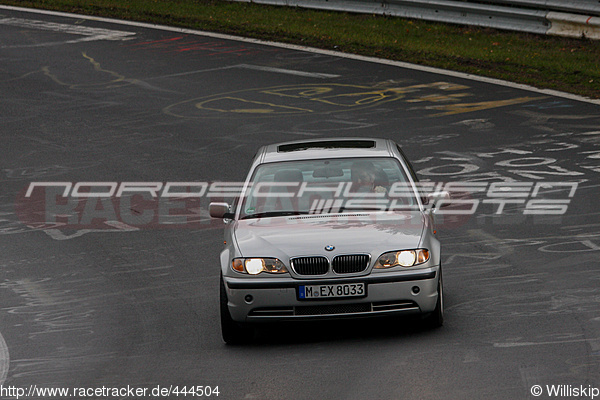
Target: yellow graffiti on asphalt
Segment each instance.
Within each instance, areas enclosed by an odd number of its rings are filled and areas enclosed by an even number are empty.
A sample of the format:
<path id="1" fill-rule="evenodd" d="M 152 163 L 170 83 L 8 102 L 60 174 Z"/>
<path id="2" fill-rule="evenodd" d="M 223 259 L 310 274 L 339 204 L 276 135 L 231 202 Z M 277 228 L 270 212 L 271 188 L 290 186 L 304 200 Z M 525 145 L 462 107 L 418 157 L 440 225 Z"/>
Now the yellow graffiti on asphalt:
<path id="1" fill-rule="evenodd" d="M 103 68 L 100 63 L 83 51 L 82 56 L 91 65 L 94 72 L 99 73 L 96 77 L 97 77 L 99 81 L 94 83 L 73 83 L 67 82 L 60 78 L 58 74 L 51 71 L 50 67 L 46 66 L 42 68 L 42 73 L 59 85 L 72 89 L 101 86 L 104 87 L 118 87 L 127 84 L 131 84 L 135 80 L 130 80 L 120 73 Z"/>
<path id="2" fill-rule="evenodd" d="M 272 94 L 278 96 L 286 97 L 303 98 L 313 101 L 317 101 L 336 106 L 347 107 L 370 105 L 374 103 L 400 99 L 402 93 L 391 89 L 378 90 L 353 93 L 336 94 L 329 96 L 322 96 L 326 94 L 334 92 L 334 89 L 330 87 L 319 87 L 304 91 L 299 91 L 295 88 L 288 89 L 270 90 L 263 91 L 263 93 Z"/>
<path id="3" fill-rule="evenodd" d="M 545 97 L 526 97 L 478 102 L 461 102 L 467 97 L 476 97 L 469 86 L 445 82 L 440 82 L 403 86 L 396 86 L 389 82 L 382 82 L 370 86 L 345 84 L 310 84 L 249 89 L 212 95 L 188 100 L 167 106 L 163 111 L 168 114 L 183 118 L 220 118 L 223 114 L 253 116 L 267 116 L 309 114 L 324 114 L 386 105 L 387 110 L 394 110 L 389 105 L 405 103 L 416 105 L 409 110 L 435 110 L 429 117 L 439 117 L 467 113 L 535 101 Z M 397 105 L 396 109 L 404 108 Z"/>
<path id="4" fill-rule="evenodd" d="M 231 97 L 221 97 L 221 98 L 210 100 L 203 102 L 196 103 L 196 108 L 214 111 L 223 113 L 228 112 L 244 114 L 269 114 L 279 112 L 305 112 L 310 113 L 312 110 L 263 102 L 247 100 L 246 99 Z"/>
<path id="5" fill-rule="evenodd" d="M 196 110 L 202 110 L 217 111 L 222 113 L 289 114 L 341 111 L 340 108 L 361 108 L 401 99 L 405 93 L 412 90 L 408 88 L 396 89 L 373 89 L 373 87 L 341 84 L 331 84 L 329 85 L 305 85 L 289 87 L 280 87 L 236 92 L 207 98 L 200 101 L 194 100 Z M 258 105 L 254 108 L 240 107 L 240 104 Z"/>
<path id="6" fill-rule="evenodd" d="M 439 110 L 444 112 L 431 115 L 433 117 L 452 115 L 484 110 L 512 105 L 520 104 L 537 100 L 543 99 L 546 97 L 543 96 L 539 97 L 521 97 L 512 99 L 471 103 L 454 104 L 426 107 L 429 109 Z"/>
<path id="7" fill-rule="evenodd" d="M 401 100 L 410 103 L 432 102 L 437 103 L 450 102 L 457 103 L 462 97 L 471 96 L 467 86 L 445 82 L 441 82 L 404 86 L 393 86 L 387 82 L 369 86 L 345 84 L 311 84 L 250 89 L 224 93 L 186 100 L 166 107 L 163 112 L 177 117 L 188 118 L 219 118 L 221 114 L 267 116 L 301 114 L 321 114 L 360 109 L 395 103 Z"/>
<path id="8" fill-rule="evenodd" d="M 267 93 L 279 96 L 284 96 L 298 98 L 306 98 L 312 101 L 317 101 L 336 106 L 346 107 L 369 106 L 379 102 L 393 101 L 404 98 L 406 94 L 418 91 L 422 89 L 437 89 L 447 91 L 468 89 L 467 86 L 452 84 L 444 82 L 436 82 L 431 84 L 423 84 L 404 87 L 382 88 L 348 85 L 334 85 L 311 88 L 307 90 L 296 88 L 288 88 L 272 90 L 264 90 L 263 93 Z M 335 94 L 335 87 L 343 87 L 365 89 L 363 91 Z M 329 93 L 333 93 L 331 96 L 325 96 Z"/>
<path id="9" fill-rule="evenodd" d="M 412 99 L 407 100 L 408 103 L 433 102 L 433 103 L 444 102 L 449 102 L 456 101 L 461 98 L 471 96 L 473 95 L 469 93 L 456 93 L 454 94 L 450 94 L 448 95 L 444 94 L 440 94 L 428 95 Z"/>
<path id="10" fill-rule="evenodd" d="M 545 96 L 533 97 L 529 96 L 507 99 L 460 103 L 464 98 L 476 96 L 469 86 L 441 81 L 417 85 L 399 86 L 400 81 L 378 82 L 370 86 L 346 84 L 308 84 L 248 89 L 191 99 L 167 106 L 162 110 L 168 114 L 183 118 L 220 118 L 223 114 L 253 116 L 312 114 L 324 114 L 386 105 L 388 111 L 395 110 L 389 105 L 400 102 L 416 105 L 408 111 L 426 110 L 434 110 L 428 117 L 440 117 L 468 113 L 531 102 L 546 98 Z M 80 83 L 69 82 L 46 66 L 40 71 L 57 84 L 73 89 L 94 87 L 113 88 L 134 84 L 155 90 L 162 90 L 135 79 L 127 78 L 121 73 L 104 68 L 96 59 L 83 52 L 82 56 L 92 68 L 94 82 Z M 17 79 L 22 79 L 41 70 L 26 73 Z M 401 111 L 405 107 L 397 106 L 397 110 Z"/>
<path id="11" fill-rule="evenodd" d="M 125 76 L 122 75 L 114 71 L 112 71 L 102 68 L 99 62 L 96 61 L 96 60 L 89 56 L 84 52 L 82 54 L 84 58 L 88 60 L 93 66 L 94 70 L 98 72 L 105 73 L 109 75 L 115 77 L 108 83 L 114 83 L 121 82 L 125 80 Z"/>

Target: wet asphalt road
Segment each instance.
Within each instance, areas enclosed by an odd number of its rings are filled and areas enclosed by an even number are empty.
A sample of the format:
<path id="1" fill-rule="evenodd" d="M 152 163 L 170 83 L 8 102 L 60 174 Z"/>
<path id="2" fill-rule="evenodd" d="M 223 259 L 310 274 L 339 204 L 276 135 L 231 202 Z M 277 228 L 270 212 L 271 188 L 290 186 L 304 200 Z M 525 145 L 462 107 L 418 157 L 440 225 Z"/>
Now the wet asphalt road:
<path id="1" fill-rule="evenodd" d="M 6 388 L 145 388 L 149 399 L 156 388 L 218 386 L 219 398 L 232 399 L 512 399 L 549 398 L 546 385 L 600 388 L 600 105 L 538 92 L 397 66 L 247 42 L 91 20 L 0 9 L 0 135 L 2 142 L 0 209 L 0 376 Z M 66 217 L 47 216 L 49 198 L 24 195 L 32 182 L 234 182 L 242 180 L 258 146 L 277 141 L 332 136 L 370 136 L 390 138 L 401 144 L 422 179 L 437 182 L 478 182 L 484 189 L 468 198 L 477 200 L 474 215 L 442 216 L 439 233 L 443 246 L 446 316 L 445 327 L 431 331 L 421 329 L 410 320 L 265 326 L 254 345 L 226 347 L 221 340 L 218 319 L 218 256 L 222 243 L 222 223 L 206 218 L 206 195 L 180 215 L 173 204 L 103 203 Z M 517 201 L 502 203 L 489 192 L 491 183 L 531 182 Z M 125 393 L 112 397 L 105 392 L 93 398 L 134 398 Z M 528 215 L 541 207 L 558 215 Z M 537 398 L 530 393 L 535 384 L 545 391 Z M 555 185 L 552 194 L 542 183 Z"/>

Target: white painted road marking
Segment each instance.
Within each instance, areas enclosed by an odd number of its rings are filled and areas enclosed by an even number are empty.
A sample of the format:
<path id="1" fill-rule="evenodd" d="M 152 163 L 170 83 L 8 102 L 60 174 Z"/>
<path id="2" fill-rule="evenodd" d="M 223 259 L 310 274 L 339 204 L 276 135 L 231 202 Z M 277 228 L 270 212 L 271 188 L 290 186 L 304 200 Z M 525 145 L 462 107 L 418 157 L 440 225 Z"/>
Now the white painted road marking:
<path id="1" fill-rule="evenodd" d="M 499 348 L 509 348 L 531 346 L 559 345 L 568 344 L 583 343 L 587 343 L 591 346 L 596 344 L 600 339 L 600 338 L 580 338 L 582 339 L 559 340 L 554 341 L 534 342 L 502 342 L 494 343 L 492 347 Z"/>
<path id="2" fill-rule="evenodd" d="M 3 46 L 0 48 L 25 47 L 36 47 L 60 44 L 104 40 L 130 40 L 137 34 L 134 32 L 122 31 L 67 24 L 17 18 L 0 18 L 0 25 L 15 26 L 15 27 L 39 30 L 51 31 L 82 36 L 82 38 L 59 42 L 41 43 L 29 45 Z"/>
<path id="3" fill-rule="evenodd" d="M 238 68 L 285 74 L 322 79 L 335 78 L 340 77 L 340 75 L 314 72 L 310 72 L 294 70 L 247 64 L 236 64 L 238 65 L 233 65 L 214 68 L 179 73 L 149 78 L 152 79 L 158 79 L 191 75 L 201 73 L 219 71 Z"/>
<path id="4" fill-rule="evenodd" d="M 323 79 L 330 78 L 336 78 L 341 76 L 339 75 L 333 74 L 319 73 L 315 73 L 295 70 L 287 69 L 276 68 L 263 66 L 244 64 L 240 64 L 235 67 L 240 68 L 261 71 L 278 73 L 308 77 L 319 78 Z"/>

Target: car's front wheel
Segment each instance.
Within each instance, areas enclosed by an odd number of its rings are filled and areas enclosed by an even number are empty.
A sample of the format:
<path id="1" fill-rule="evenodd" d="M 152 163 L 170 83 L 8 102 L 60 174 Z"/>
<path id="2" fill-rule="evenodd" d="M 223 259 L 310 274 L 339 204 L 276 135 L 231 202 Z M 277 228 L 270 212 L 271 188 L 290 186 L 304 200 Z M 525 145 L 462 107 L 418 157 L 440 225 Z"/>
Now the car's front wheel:
<path id="1" fill-rule="evenodd" d="M 250 342 L 254 336 L 254 330 L 250 327 L 233 320 L 229 311 L 227 295 L 223 279 L 221 277 L 220 288 L 220 314 L 222 338 L 228 344 L 241 344 Z"/>

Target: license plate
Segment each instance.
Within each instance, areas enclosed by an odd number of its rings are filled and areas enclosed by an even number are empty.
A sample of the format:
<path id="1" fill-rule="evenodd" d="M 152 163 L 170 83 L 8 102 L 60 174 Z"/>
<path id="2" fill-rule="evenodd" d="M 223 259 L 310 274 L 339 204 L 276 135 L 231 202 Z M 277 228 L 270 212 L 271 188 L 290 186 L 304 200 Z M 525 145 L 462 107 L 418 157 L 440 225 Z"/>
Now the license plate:
<path id="1" fill-rule="evenodd" d="M 363 283 L 353 283 L 351 284 L 342 284 L 320 285 L 303 285 L 299 286 L 299 291 L 298 295 L 300 300 L 311 299 L 328 299 L 337 298 L 360 297 L 366 296 L 366 285 Z"/>

